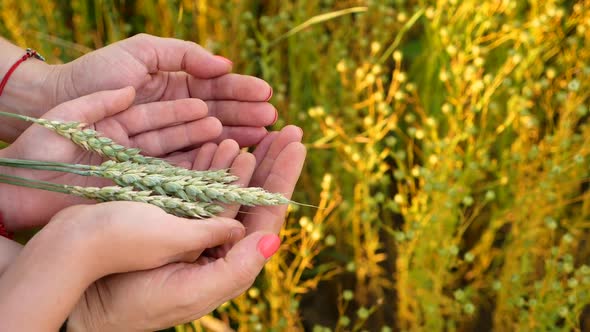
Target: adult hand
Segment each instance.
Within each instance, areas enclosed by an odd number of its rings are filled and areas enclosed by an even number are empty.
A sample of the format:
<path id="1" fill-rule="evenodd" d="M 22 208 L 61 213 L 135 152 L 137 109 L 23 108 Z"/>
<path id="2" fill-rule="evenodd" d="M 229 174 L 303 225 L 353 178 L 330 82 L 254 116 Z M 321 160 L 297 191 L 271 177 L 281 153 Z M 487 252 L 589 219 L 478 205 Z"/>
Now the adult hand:
<path id="1" fill-rule="evenodd" d="M 272 207 L 254 207 L 249 209 L 244 219 L 248 235 L 236 243 L 228 243 L 208 249 L 194 264 L 184 263 L 174 263 L 156 269 L 108 276 L 96 282 L 88 289 L 70 317 L 68 326 L 73 330 L 146 331 L 157 330 L 196 319 L 208 313 L 224 302 L 241 294 L 251 286 L 266 261 L 279 247 L 280 241 L 276 234 L 283 222 L 286 206 Z M 250 182 L 250 177 L 254 174 L 265 189 L 282 193 L 290 197 L 299 176 L 306 149 L 299 143 L 302 131 L 290 125 L 279 133 L 271 133 L 256 152 L 259 158 L 258 169 L 254 172 L 257 161 L 252 154 L 239 152 L 237 143 L 224 142 L 218 146 L 208 144 L 192 153 L 196 158 L 192 168 L 202 170 L 209 169 L 228 168 L 239 177 L 242 184 Z M 226 211 L 225 217 L 235 217 L 239 207 L 233 206 Z M 186 155 L 178 157 L 177 162 L 185 161 Z"/>
<path id="2" fill-rule="evenodd" d="M 195 43 L 176 39 L 161 38 L 145 34 L 140 34 L 90 53 L 72 62 L 55 68 L 47 79 L 47 84 L 53 89 L 54 105 L 98 91 L 117 89 L 132 85 L 138 93 L 134 104 L 189 98 L 197 98 L 205 101 L 210 115 L 218 118 L 223 125 L 223 133 L 219 140 L 230 138 L 235 140 L 242 146 L 250 146 L 259 142 L 266 134 L 265 126 L 271 125 L 276 121 L 277 113 L 275 109 L 268 101 L 272 95 L 272 88 L 263 80 L 250 76 L 230 74 L 232 63 L 227 59 L 213 55 Z"/>
<path id="3" fill-rule="evenodd" d="M 159 157 L 165 157 L 172 152 L 216 139 L 222 131 L 220 122 L 215 118 L 207 116 L 207 106 L 199 99 L 181 99 L 170 101 L 133 105 L 135 93 L 132 87 L 117 90 L 98 92 L 61 104 L 44 115 L 43 118 L 70 121 L 77 121 L 85 123 L 122 145 L 140 148 L 146 154 Z M 12 230 L 45 224 L 56 212 L 70 205 L 87 202 L 76 197 L 20 187 L 2 185 L 0 192 L 0 210 L 4 214 L 7 227 Z M 0 151 L 0 156 L 6 158 L 61 162 L 66 163 L 99 164 L 103 161 L 101 157 L 78 147 L 68 140 L 40 126 L 34 125 L 29 128 L 9 147 Z M 4 173 L 58 183 L 85 186 L 102 186 L 110 184 L 108 180 L 90 177 L 82 177 L 72 174 L 8 168 L 2 168 Z M 183 157 L 182 153 L 176 157 Z"/>

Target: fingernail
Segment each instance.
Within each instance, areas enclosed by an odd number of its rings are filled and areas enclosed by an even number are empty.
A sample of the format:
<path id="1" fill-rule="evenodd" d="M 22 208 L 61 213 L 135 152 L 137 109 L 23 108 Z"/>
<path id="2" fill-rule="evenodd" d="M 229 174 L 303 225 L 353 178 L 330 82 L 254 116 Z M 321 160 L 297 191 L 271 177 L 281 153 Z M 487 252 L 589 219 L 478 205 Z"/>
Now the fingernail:
<path id="1" fill-rule="evenodd" d="M 271 257 L 279 249 L 280 245 L 280 239 L 276 234 L 272 234 L 262 237 L 259 241 L 257 247 L 259 252 L 267 259 Z"/>
<path id="2" fill-rule="evenodd" d="M 273 89 L 274 88 L 270 87 L 270 93 L 266 100 L 266 102 L 270 101 L 271 97 L 272 99 L 273 93 Z"/>
<path id="3" fill-rule="evenodd" d="M 237 228 L 233 228 L 230 232 L 228 241 L 233 241 L 238 240 L 244 237 L 245 233 L 245 229 L 236 227 Z"/>
<path id="4" fill-rule="evenodd" d="M 301 137 L 303 137 L 303 135 L 304 133 L 302 128 L 298 127 L 297 128 L 299 129 Z"/>
<path id="5" fill-rule="evenodd" d="M 233 62 L 230 60 L 224 57 L 219 55 L 215 55 L 215 57 L 231 65 L 232 66 L 233 66 Z"/>
<path id="6" fill-rule="evenodd" d="M 272 123 L 273 124 L 275 124 L 277 122 L 278 118 L 278 111 L 275 110 L 275 114 L 274 119 Z"/>

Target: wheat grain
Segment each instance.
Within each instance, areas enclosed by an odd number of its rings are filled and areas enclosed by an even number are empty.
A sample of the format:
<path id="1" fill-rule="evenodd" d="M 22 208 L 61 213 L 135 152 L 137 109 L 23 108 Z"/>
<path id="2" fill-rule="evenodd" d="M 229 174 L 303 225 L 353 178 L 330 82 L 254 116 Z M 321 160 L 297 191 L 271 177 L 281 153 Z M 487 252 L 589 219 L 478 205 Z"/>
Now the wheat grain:
<path id="1" fill-rule="evenodd" d="M 55 120 L 49 120 L 4 112 L 0 112 L 0 115 L 17 118 L 26 121 L 32 122 L 42 126 L 70 140 L 74 143 L 86 150 L 95 152 L 114 161 L 123 162 L 131 161 L 138 164 L 158 166 L 158 169 L 153 168 L 151 172 L 156 173 L 183 175 L 197 177 L 206 177 L 209 181 L 228 183 L 236 181 L 237 177 L 233 176 L 226 170 L 222 170 L 198 172 L 174 166 L 162 159 L 142 155 L 140 149 L 134 148 L 128 148 L 116 143 L 110 138 L 102 136 L 99 132 L 88 128 L 84 129 L 85 124 L 77 122 L 66 122 Z"/>
<path id="2" fill-rule="evenodd" d="M 148 175 L 159 175 L 167 177 L 175 177 L 179 176 L 184 177 L 189 177 L 193 179 L 202 181 L 206 183 L 230 183 L 238 180 L 238 177 L 230 174 L 226 169 L 216 170 L 199 171 L 191 170 L 166 164 L 159 165 L 147 164 L 139 164 L 131 162 L 121 162 L 107 161 L 99 166 L 93 166 L 89 167 L 90 170 L 97 173 L 92 175 L 98 176 L 109 175 L 105 177 L 121 176 L 127 173 L 140 173 Z"/>
<path id="3" fill-rule="evenodd" d="M 70 140 L 79 146 L 87 150 L 95 152 L 102 156 L 106 157 L 110 159 L 122 162 L 127 161 L 131 161 L 142 164 L 150 164 L 161 165 L 167 162 L 160 159 L 151 157 L 147 157 L 140 154 L 140 149 L 134 148 L 127 148 L 114 142 L 112 139 L 102 136 L 95 130 L 88 128 L 84 128 L 85 125 L 77 122 L 64 122 L 52 120 L 38 119 L 33 119 L 34 123 L 41 125 Z"/>
<path id="4" fill-rule="evenodd" d="M 151 204 L 159 207 L 167 212 L 180 217 L 201 218 L 199 219 L 211 217 L 223 211 L 223 208 L 219 205 L 201 202 L 188 202 L 178 198 L 158 195 L 152 195 L 152 191 L 135 191 L 130 187 L 126 187 L 112 186 L 99 188 L 95 187 L 87 187 L 71 186 L 65 185 L 64 187 L 68 190 L 70 194 L 86 198 L 104 202 L 109 201 L 131 201 Z"/>
<path id="5" fill-rule="evenodd" d="M 109 178 L 121 186 L 132 186 L 141 190 L 152 190 L 161 195 L 178 197 L 190 201 L 198 201 L 209 202 L 218 201 L 224 203 L 235 203 L 248 206 L 261 205 L 271 205 L 288 204 L 290 201 L 280 194 L 268 192 L 261 188 L 253 187 L 244 187 L 223 183 L 227 181 L 211 181 L 209 173 L 215 171 L 195 172 L 187 172 L 151 165 L 139 165 L 128 162 L 124 163 L 106 163 L 94 169 L 91 175 Z"/>
<path id="6" fill-rule="evenodd" d="M 287 204 L 291 201 L 277 193 L 271 193 L 257 187 L 243 187 L 222 182 L 212 181 L 210 174 L 217 174 L 226 181 L 234 179 L 230 177 L 223 177 L 223 173 L 216 171 L 192 171 L 181 169 L 173 169 L 157 165 L 145 165 L 128 162 L 118 163 L 111 161 L 106 162 L 98 166 L 78 165 L 50 162 L 46 162 L 0 158 L 0 165 L 5 166 L 72 173 L 84 176 L 95 176 L 110 179 L 120 186 L 125 187 L 131 186 L 143 191 L 152 191 L 162 196 L 170 196 L 180 198 L 187 201 L 191 201 L 233 203 L 250 206 L 259 205 L 272 205 Z"/>

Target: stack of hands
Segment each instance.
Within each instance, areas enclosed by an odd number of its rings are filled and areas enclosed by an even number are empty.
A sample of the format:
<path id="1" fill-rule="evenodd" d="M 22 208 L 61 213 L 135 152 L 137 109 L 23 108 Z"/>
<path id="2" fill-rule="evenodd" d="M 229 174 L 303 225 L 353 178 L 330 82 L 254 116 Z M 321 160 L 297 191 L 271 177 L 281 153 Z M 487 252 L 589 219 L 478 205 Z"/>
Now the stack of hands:
<path id="1" fill-rule="evenodd" d="M 287 206 L 264 206 L 245 209 L 238 206 L 227 206 L 222 216 L 198 221 L 174 217 L 151 205 L 127 202 L 93 204 L 70 196 L 1 184 L 0 189 L 0 207 L 6 228 L 13 231 L 39 226 L 44 226 L 24 247 L 8 239 L 0 238 L 0 323 L 3 331 L 57 331 L 67 318 L 67 331 L 150 331 L 197 319 L 250 287 L 266 261 L 279 247 L 278 233 L 282 226 Z M 0 109 L 36 117 L 83 122 L 123 145 L 140 148 L 144 154 L 167 159 L 177 165 L 197 170 L 226 168 L 239 177 L 240 186 L 257 186 L 290 197 L 301 171 L 306 152 L 301 142 L 302 130 L 294 126 L 287 126 L 279 132 L 267 132 L 265 127 L 277 121 L 277 111 L 269 102 L 273 89 L 262 79 L 230 73 L 233 64 L 228 60 L 211 54 L 196 44 L 179 40 L 139 35 L 88 54 L 68 64 L 51 66 L 34 59 L 21 64 L 10 79 L 0 99 Z M 13 142 L 9 147 L 0 151 L 0 157 L 98 165 L 104 160 L 39 126 L 3 119 L 0 125 L 0 139 Z M 2 168 L 0 172 L 57 183 L 91 186 L 107 185 L 108 181 L 69 174 Z M 25 51 L 0 39 L 3 74 Z M 239 148 L 255 146 L 253 154 Z"/>

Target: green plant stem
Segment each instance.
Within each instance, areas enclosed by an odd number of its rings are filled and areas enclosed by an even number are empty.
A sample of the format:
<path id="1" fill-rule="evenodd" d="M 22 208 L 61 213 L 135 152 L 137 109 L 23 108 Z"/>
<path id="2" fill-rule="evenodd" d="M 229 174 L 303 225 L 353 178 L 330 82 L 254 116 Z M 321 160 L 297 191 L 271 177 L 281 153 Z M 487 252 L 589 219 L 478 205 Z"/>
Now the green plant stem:
<path id="1" fill-rule="evenodd" d="M 24 160 L 5 158 L 0 158 L 0 166 L 1 166 L 30 169 L 49 171 L 65 172 L 79 175 L 84 176 L 91 176 L 92 174 L 89 170 L 91 166 L 72 164 L 63 163 L 55 162 L 47 162 L 28 160 Z"/>
<path id="2" fill-rule="evenodd" d="M 3 183 L 18 186 L 55 192 L 69 194 L 68 188 L 64 185 L 60 185 L 40 180 L 34 180 L 21 177 L 8 175 L 4 174 L 0 174 L 0 183 Z"/>
<path id="3" fill-rule="evenodd" d="M 405 34 L 416 22 L 424 13 L 425 9 L 422 8 L 416 12 L 407 22 L 398 33 L 395 39 L 385 52 L 383 54 L 377 63 L 382 64 L 390 57 L 401 42 L 402 39 Z"/>
<path id="4" fill-rule="evenodd" d="M 344 15 L 356 13 L 362 13 L 367 11 L 368 7 L 363 6 L 359 6 L 327 13 L 314 16 L 302 23 L 296 26 L 290 30 L 269 43 L 268 47 L 271 47 L 283 40 L 313 25 L 321 23 Z"/>
<path id="5" fill-rule="evenodd" d="M 23 115 L 12 113 L 8 112 L 0 111 L 0 115 L 3 116 L 10 117 L 25 121 L 36 123 L 39 121 L 38 119 L 30 117 Z"/>

